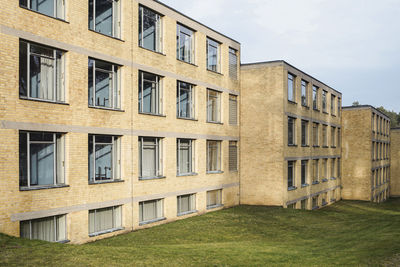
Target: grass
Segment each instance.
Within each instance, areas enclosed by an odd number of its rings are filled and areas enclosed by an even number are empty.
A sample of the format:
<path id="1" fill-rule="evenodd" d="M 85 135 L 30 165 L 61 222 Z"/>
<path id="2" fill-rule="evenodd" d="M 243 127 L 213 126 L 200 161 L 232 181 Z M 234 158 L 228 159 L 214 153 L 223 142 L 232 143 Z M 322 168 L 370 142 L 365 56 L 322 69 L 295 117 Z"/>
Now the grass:
<path id="1" fill-rule="evenodd" d="M 400 265 L 400 199 L 391 199 L 385 203 L 379 204 L 351 201 L 342 201 L 318 211 L 287 210 L 276 207 L 240 206 L 155 227 L 83 245 L 58 244 L 20 239 L 0 234 L 0 266 L 42 266 L 46 265 L 59 266 L 86 266 L 161 265 L 177 266 L 198 265 L 202 266 L 219 265 L 283 265 L 294 266 L 363 265 Z"/>

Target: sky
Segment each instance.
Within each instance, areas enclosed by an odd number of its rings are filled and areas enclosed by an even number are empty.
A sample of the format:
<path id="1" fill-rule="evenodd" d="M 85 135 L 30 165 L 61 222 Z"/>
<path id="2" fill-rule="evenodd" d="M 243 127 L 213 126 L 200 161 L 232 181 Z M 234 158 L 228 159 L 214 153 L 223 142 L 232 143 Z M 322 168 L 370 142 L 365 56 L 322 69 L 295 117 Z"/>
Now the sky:
<path id="1" fill-rule="evenodd" d="M 383 106 L 387 109 L 400 112 L 400 0 L 212 0 L 159 0 L 167 5 L 241 43 L 241 63 L 248 63 L 275 60 L 284 60 L 342 93 L 344 106 L 352 105 L 353 101 L 378 107 Z"/>

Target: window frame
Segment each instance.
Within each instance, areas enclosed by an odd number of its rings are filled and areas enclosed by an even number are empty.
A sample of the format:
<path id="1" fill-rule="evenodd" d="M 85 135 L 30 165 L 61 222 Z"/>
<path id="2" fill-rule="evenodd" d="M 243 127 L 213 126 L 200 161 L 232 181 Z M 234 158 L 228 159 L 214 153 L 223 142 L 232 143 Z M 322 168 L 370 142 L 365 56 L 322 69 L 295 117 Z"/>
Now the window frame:
<path id="1" fill-rule="evenodd" d="M 123 218 L 122 205 L 116 205 L 118 206 L 105 207 L 94 209 L 88 211 L 88 229 L 89 237 L 93 237 L 112 232 L 122 230 L 123 228 Z M 105 210 L 103 209 L 112 209 L 112 218 L 111 218 L 113 226 L 111 228 L 98 231 L 90 232 L 90 226 L 91 224 L 90 219 L 91 215 L 90 217 L 91 212 L 94 212 L 94 217 L 93 215 L 94 220 L 93 224 L 96 225 L 96 217 L 97 211 L 101 210 Z M 115 217 L 117 212 L 116 213 L 116 209 L 120 209 L 119 213 L 120 217 L 119 219 Z M 117 220 L 121 222 L 121 225 L 116 225 Z"/>
<path id="2" fill-rule="evenodd" d="M 301 184 L 303 187 L 308 186 L 308 168 L 309 160 L 301 160 Z"/>
<path id="3" fill-rule="evenodd" d="M 238 125 L 238 97 L 235 95 L 229 94 L 229 124 L 232 125 Z M 232 116 L 233 114 L 231 113 L 235 113 L 234 116 Z"/>
<path id="4" fill-rule="evenodd" d="M 287 98 L 289 102 L 296 103 L 296 75 L 292 74 L 293 73 L 288 72 L 287 79 L 287 94 L 288 92 Z M 291 84 L 291 89 L 290 86 L 290 82 Z M 291 94 L 289 93 L 290 91 L 291 93 Z M 291 98 L 289 97 L 292 96 Z"/>
<path id="5" fill-rule="evenodd" d="M 309 121 L 305 120 L 301 120 L 301 145 L 304 147 L 308 147 L 309 145 Z"/>
<path id="6" fill-rule="evenodd" d="M 139 180 L 150 180 L 155 179 L 166 178 L 163 175 L 163 138 L 157 137 L 151 137 L 139 136 Z M 154 139 L 155 143 L 153 146 L 154 146 L 157 159 L 155 159 L 155 164 L 154 168 L 156 176 L 143 176 L 143 144 L 143 140 L 145 139 Z"/>
<path id="7" fill-rule="evenodd" d="M 312 131 L 313 139 L 313 147 L 317 147 L 321 146 L 319 144 L 319 123 L 315 122 L 313 122 L 313 133 Z"/>
<path id="8" fill-rule="evenodd" d="M 53 8 L 53 15 L 50 15 L 31 8 L 31 1 L 27 0 L 20 0 L 19 2 L 19 6 L 23 8 L 25 8 L 29 10 L 55 19 L 60 20 L 65 22 L 66 20 L 66 5 L 65 0 L 52 0 L 53 2 L 54 7 Z M 58 9 L 62 9 L 62 14 L 60 15 L 58 15 Z M 59 8 L 58 5 L 61 1 L 62 4 Z M 26 2 L 26 4 L 24 3 L 22 2 Z"/>
<path id="9" fill-rule="evenodd" d="M 322 90 L 322 111 L 325 113 L 327 113 L 327 97 L 328 91 L 324 90 Z"/>
<path id="10" fill-rule="evenodd" d="M 335 112 L 336 110 L 335 103 L 336 105 L 336 97 L 335 95 L 331 93 L 331 114 L 332 116 L 336 116 Z"/>
<path id="11" fill-rule="evenodd" d="M 301 82 L 301 102 L 302 106 L 307 107 L 309 107 L 308 90 L 309 82 L 306 81 L 302 79 Z"/>
<path id="12" fill-rule="evenodd" d="M 158 199 L 156 199 L 143 201 L 139 202 L 139 226 L 140 226 L 156 222 L 163 220 L 165 220 L 164 213 L 164 199 L 162 198 Z M 143 213 L 144 215 L 144 204 L 148 203 L 155 203 L 155 217 L 149 220 L 144 220 Z M 157 214 L 158 212 L 158 205 L 160 205 L 161 214 Z"/>
<path id="13" fill-rule="evenodd" d="M 196 104 L 195 98 L 196 100 L 195 93 L 195 85 L 193 85 L 193 84 L 177 80 L 177 118 L 180 119 L 195 120 Z M 180 96 L 181 98 L 181 90 L 183 90 L 187 91 L 190 96 L 190 99 L 188 100 L 190 104 L 190 116 L 182 116 L 180 115 L 181 105 Z M 185 89 L 181 89 L 181 84 L 183 83 L 189 85 L 189 89 L 183 88 Z"/>
<path id="14" fill-rule="evenodd" d="M 223 201 L 223 199 L 222 188 L 220 189 L 211 190 L 207 191 L 206 196 L 206 206 L 207 210 L 216 208 L 224 206 Z M 216 200 L 214 205 L 214 203 L 210 203 L 210 199 L 209 194 L 211 194 L 214 193 L 216 194 Z"/>
<path id="15" fill-rule="evenodd" d="M 222 165 L 221 161 L 222 161 L 221 149 L 222 145 L 222 141 L 218 140 L 207 140 L 206 143 L 207 148 L 206 146 L 207 157 L 206 158 L 207 162 L 206 166 L 207 164 L 206 172 L 207 174 L 222 173 Z M 216 170 L 212 170 L 210 164 L 211 164 L 210 159 L 210 155 L 211 151 L 210 150 L 211 142 L 215 142 L 216 146 L 217 155 L 216 158 L 217 161 L 215 165 L 216 166 Z"/>
<path id="16" fill-rule="evenodd" d="M 21 155 L 22 151 L 19 148 L 19 166 L 20 170 L 19 181 L 19 188 L 24 190 L 25 189 L 40 189 L 66 186 L 66 172 L 65 163 L 66 159 L 65 146 L 65 134 L 52 132 L 46 132 L 24 131 L 19 131 L 19 146 L 24 145 L 26 146 L 26 158 L 22 160 Z M 31 147 L 30 149 L 31 144 L 52 144 L 53 148 L 53 183 L 44 185 L 31 185 Z M 30 138 L 31 134 L 48 134 L 53 136 L 53 141 L 31 141 Z M 22 177 L 21 168 L 22 161 L 26 164 L 26 177 Z M 26 144 L 21 144 L 22 135 L 26 135 Z M 26 185 L 21 185 L 21 182 L 25 179 Z M 61 153 L 62 154 L 58 155 L 60 149 Z M 57 147 L 61 146 L 61 148 Z"/>
<path id="17" fill-rule="evenodd" d="M 138 106 L 139 114 L 153 115 L 162 116 L 163 114 L 163 98 L 164 100 L 163 93 L 163 82 L 162 82 L 164 77 L 159 75 L 139 70 L 139 75 L 138 84 L 139 82 L 138 90 L 141 92 L 138 92 Z M 144 109 L 144 82 L 146 81 L 155 84 L 156 90 L 156 101 L 157 103 L 155 108 L 155 112 L 147 112 L 143 111 Z M 145 79 L 144 76 L 145 74 L 155 76 L 155 82 L 150 80 Z"/>
<path id="18" fill-rule="evenodd" d="M 323 146 L 324 148 L 328 148 L 329 147 L 328 144 L 328 132 L 327 134 L 328 125 L 324 124 L 322 124 L 322 132 L 323 142 Z"/>
<path id="19" fill-rule="evenodd" d="M 140 4 L 139 7 L 139 13 L 138 17 L 139 21 L 138 26 L 138 46 L 147 50 L 162 54 L 164 49 L 163 46 L 163 34 L 164 29 L 163 22 L 163 17 L 165 16 L 157 12 L 152 9 Z M 143 9 L 146 9 L 154 13 L 155 13 L 156 17 L 155 38 L 154 43 L 155 41 L 155 49 L 151 49 L 144 46 L 143 37 L 143 22 L 144 14 Z"/>
<path id="20" fill-rule="evenodd" d="M 184 62 L 191 64 L 196 64 L 195 57 L 196 50 L 195 41 L 195 35 L 196 31 L 178 22 L 177 23 L 177 59 Z M 190 57 L 189 60 L 185 60 L 185 58 L 181 58 L 181 52 L 180 54 L 181 48 L 180 44 L 181 40 L 181 34 L 185 34 L 183 35 L 189 36 L 190 42 L 190 54 L 189 52 Z M 189 35 L 188 32 L 192 32 Z M 184 31 L 181 30 L 182 27 Z"/>
<path id="21" fill-rule="evenodd" d="M 90 163 L 90 153 L 88 152 L 89 167 L 88 170 L 90 173 L 90 165 L 93 164 L 93 172 L 91 175 L 89 172 L 89 184 L 98 184 L 111 182 L 122 181 L 122 158 L 121 160 L 122 155 L 122 151 L 121 140 L 122 136 L 104 135 L 93 134 L 89 134 L 89 140 L 88 145 L 92 144 L 93 161 Z M 111 179 L 106 179 L 102 180 L 100 179 L 96 179 L 96 155 L 95 157 L 96 151 L 96 145 L 111 145 L 112 149 L 111 156 L 111 170 L 112 174 Z M 111 143 L 96 142 L 96 137 L 111 137 Z M 93 174 L 93 181 L 91 178 Z"/>
<path id="22" fill-rule="evenodd" d="M 177 216 L 182 216 L 190 214 L 197 212 L 196 207 L 196 195 L 194 192 L 193 194 L 189 194 L 181 195 L 177 196 Z M 182 198 L 184 197 L 189 197 L 188 210 L 186 211 L 182 211 Z"/>
<path id="23" fill-rule="evenodd" d="M 312 161 L 313 167 L 313 176 L 312 174 L 313 179 L 312 183 L 315 184 L 319 184 L 319 159 L 313 159 L 313 163 Z"/>
<path id="24" fill-rule="evenodd" d="M 113 110 L 121 110 L 122 103 L 121 82 L 121 66 L 113 63 L 89 57 L 88 62 L 88 73 L 90 70 L 90 65 L 92 61 L 92 85 L 91 83 L 92 88 L 90 93 L 90 76 L 88 76 L 88 106 L 92 108 L 106 109 Z M 110 83 L 110 74 L 111 76 L 111 82 L 112 88 L 110 88 L 109 97 L 113 100 L 109 101 L 112 104 L 108 106 L 104 106 L 96 104 L 96 71 L 103 73 L 107 73 L 109 76 L 109 85 Z M 98 63 L 111 65 L 111 71 L 102 69 L 100 68 L 96 68 L 96 62 Z M 117 101 L 115 103 L 115 97 L 117 97 Z"/>
<path id="25" fill-rule="evenodd" d="M 211 89 L 207 89 L 207 122 L 210 123 L 216 123 L 218 124 L 222 123 L 222 117 L 221 106 L 222 93 L 219 91 Z M 214 109 L 214 107 L 211 103 L 213 102 L 212 101 L 210 98 L 214 98 L 217 103 L 216 108 L 217 108 L 216 112 Z M 217 120 L 214 120 L 212 119 L 214 112 L 216 113 Z M 215 96 L 210 96 L 211 93 L 215 93 L 217 95 Z"/>
<path id="26" fill-rule="evenodd" d="M 288 116 L 288 136 L 287 143 L 288 141 L 288 146 L 296 146 L 296 118 Z M 292 136 L 290 134 L 290 132 L 292 132 Z M 290 140 L 290 135 L 292 138 Z"/>
<path id="27" fill-rule="evenodd" d="M 221 43 L 209 37 L 207 37 L 206 42 L 206 62 L 207 70 L 213 72 L 215 72 L 221 74 Z M 217 57 L 216 67 L 215 71 L 212 67 L 209 67 L 214 65 L 210 65 L 210 47 L 212 47 L 216 49 L 216 53 L 217 53 L 216 57 Z"/>
<path id="28" fill-rule="evenodd" d="M 296 168 L 296 161 L 287 161 L 287 186 L 289 191 L 292 190 L 296 189 L 295 183 L 296 184 L 295 178 Z"/>
<path id="29" fill-rule="evenodd" d="M 107 1 L 112 1 L 112 11 L 111 34 L 104 33 L 97 30 L 96 29 L 96 1 L 98 0 L 90 0 L 88 1 L 89 7 L 90 10 L 90 2 L 93 1 L 92 13 L 93 19 L 93 25 L 91 28 L 89 13 L 90 15 L 90 11 L 89 10 L 88 19 L 88 27 L 91 31 L 107 36 L 117 39 L 121 39 L 122 31 L 122 0 L 109 0 Z"/>
<path id="30" fill-rule="evenodd" d="M 198 174 L 195 172 L 195 140 L 193 139 L 191 139 L 177 138 L 177 176 L 187 176 L 194 175 Z M 181 172 L 180 165 L 180 156 L 181 146 L 182 148 L 181 141 L 184 140 L 189 142 L 188 148 L 190 157 L 190 171 L 188 172 Z"/>
<path id="31" fill-rule="evenodd" d="M 46 219 L 50 219 L 52 218 L 54 222 L 54 235 L 55 239 L 57 239 L 56 237 L 59 235 L 58 232 L 60 229 L 60 227 L 57 221 L 61 217 L 64 221 L 64 233 L 63 233 L 65 237 L 64 239 L 55 240 L 53 241 L 43 240 L 44 241 L 52 242 L 57 243 L 65 243 L 69 241 L 68 239 L 67 226 L 67 214 L 60 214 L 62 215 L 58 215 L 45 217 L 33 219 L 20 221 L 20 237 L 23 238 L 23 224 L 25 223 L 29 223 L 29 239 L 33 241 L 32 234 L 32 224 L 33 222 L 42 220 Z M 43 239 L 36 239 L 38 240 L 42 240 Z"/>
<path id="32" fill-rule="evenodd" d="M 313 85 L 313 110 L 318 111 L 319 111 L 319 89 L 321 88 L 317 87 L 319 86 Z"/>
<path id="33" fill-rule="evenodd" d="M 331 146 L 332 148 L 336 148 L 336 128 L 335 126 L 331 126 Z"/>
<path id="34" fill-rule="evenodd" d="M 237 172 L 239 170 L 238 165 L 239 165 L 238 156 L 238 141 L 229 141 L 229 171 L 233 172 Z M 234 152 L 235 154 L 234 158 L 235 159 L 231 160 L 232 158 L 231 157 Z M 235 166 L 233 166 L 230 164 L 234 161 L 236 163 Z"/>
<path id="35" fill-rule="evenodd" d="M 233 48 L 229 47 L 229 77 L 234 80 L 238 80 L 238 64 L 238 50 L 237 50 Z M 235 63 L 232 62 L 235 61 Z M 234 74 L 233 72 L 234 70 Z"/>

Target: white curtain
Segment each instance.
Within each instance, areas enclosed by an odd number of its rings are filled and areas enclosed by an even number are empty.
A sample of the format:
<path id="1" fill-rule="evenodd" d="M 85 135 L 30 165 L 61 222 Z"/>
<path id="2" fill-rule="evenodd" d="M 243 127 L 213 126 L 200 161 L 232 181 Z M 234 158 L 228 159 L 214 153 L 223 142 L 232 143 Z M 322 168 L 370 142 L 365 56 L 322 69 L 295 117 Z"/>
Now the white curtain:
<path id="1" fill-rule="evenodd" d="M 151 201 L 141 202 L 140 205 L 140 221 L 148 221 L 163 217 L 163 200 L 153 200 Z"/>
<path id="2" fill-rule="evenodd" d="M 57 167 L 57 176 L 56 178 L 57 184 L 65 184 L 65 154 L 64 150 L 65 150 L 64 136 L 58 136 L 56 140 L 56 151 L 57 161 L 56 159 Z"/>
<path id="3" fill-rule="evenodd" d="M 50 100 L 54 99 L 53 91 L 54 83 L 54 60 L 49 58 L 41 57 L 40 60 L 40 87 L 39 98 Z"/>
<path id="4" fill-rule="evenodd" d="M 37 220 L 34 220 L 31 222 L 32 226 L 32 234 L 31 232 L 32 239 L 37 239 L 52 242 L 56 241 L 55 230 L 55 224 L 54 217 L 50 217 L 48 218 L 41 219 Z"/>

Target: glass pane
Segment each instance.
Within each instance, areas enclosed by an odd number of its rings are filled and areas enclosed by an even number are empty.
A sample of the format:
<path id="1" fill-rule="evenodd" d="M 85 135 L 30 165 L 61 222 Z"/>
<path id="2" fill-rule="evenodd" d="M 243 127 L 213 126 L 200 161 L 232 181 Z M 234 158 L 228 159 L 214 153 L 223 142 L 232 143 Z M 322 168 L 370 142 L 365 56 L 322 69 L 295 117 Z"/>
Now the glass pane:
<path id="1" fill-rule="evenodd" d="M 143 145 L 142 166 L 142 177 L 153 177 L 157 176 L 156 165 L 157 160 L 157 155 L 156 150 L 155 141 L 149 140 L 145 140 Z"/>
<path id="2" fill-rule="evenodd" d="M 27 161 L 28 157 L 27 152 L 27 133 L 20 133 L 19 136 L 19 180 L 20 186 L 26 186 L 28 185 L 27 180 Z"/>
<path id="3" fill-rule="evenodd" d="M 53 142 L 54 140 L 54 135 L 53 133 L 39 132 L 31 132 L 30 135 L 30 141 L 38 141 L 49 142 Z"/>
<path id="4" fill-rule="evenodd" d="M 112 26 L 113 18 L 112 0 L 96 0 L 95 13 L 95 30 L 98 32 L 108 35 L 112 36 L 112 32 L 113 24 Z"/>
<path id="5" fill-rule="evenodd" d="M 217 141 L 208 141 L 208 171 L 218 171 L 219 169 L 218 163 L 219 159 L 218 160 L 219 154 L 219 145 Z"/>
<path id="6" fill-rule="evenodd" d="M 62 56 L 62 52 L 58 51 L 56 51 L 56 94 L 55 99 L 59 101 L 64 101 L 64 86 L 63 81 L 64 69 Z"/>
<path id="7" fill-rule="evenodd" d="M 156 111 L 156 106 L 157 102 L 156 97 L 156 93 L 157 87 L 156 89 L 156 84 L 152 82 L 144 81 L 143 84 L 143 112 L 151 113 L 155 113 Z"/>
<path id="8" fill-rule="evenodd" d="M 54 11 L 54 0 L 30 0 L 31 8 L 31 9 L 46 15 L 51 16 L 55 16 Z"/>
<path id="9" fill-rule="evenodd" d="M 90 59 L 88 61 L 88 90 L 89 90 L 88 94 L 89 98 L 88 99 L 88 103 L 90 106 L 94 106 L 95 105 L 94 101 L 93 90 L 93 76 L 94 60 Z"/>
<path id="10" fill-rule="evenodd" d="M 56 241 L 60 241 L 68 239 L 66 237 L 66 216 L 64 215 L 61 216 L 58 216 L 56 217 L 57 231 Z"/>
<path id="11" fill-rule="evenodd" d="M 179 157 L 179 172 L 180 174 L 191 173 L 192 171 L 192 156 L 191 152 L 192 148 L 191 147 L 191 141 L 189 140 L 182 140 L 184 139 L 180 140 Z"/>
<path id="12" fill-rule="evenodd" d="M 98 232 L 108 230 L 113 228 L 113 208 L 111 207 L 112 208 L 108 208 L 100 209 L 96 210 L 95 219 L 95 228 L 94 226 L 95 232 Z"/>
<path id="13" fill-rule="evenodd" d="M 191 85 L 187 83 L 179 82 L 178 85 L 178 92 L 177 97 L 178 95 L 177 103 L 178 117 L 188 118 L 192 118 L 193 117 L 192 110 L 192 104 L 193 106 L 192 99 L 192 87 Z"/>
<path id="14" fill-rule="evenodd" d="M 95 76 L 96 74 L 95 85 L 95 97 L 96 102 L 95 105 L 98 106 L 107 107 L 111 107 L 111 97 L 112 83 L 111 85 L 112 79 L 112 74 L 107 72 L 99 71 L 96 67 Z"/>
<path id="15" fill-rule="evenodd" d="M 112 179 L 112 145 L 97 145 L 96 143 L 95 148 L 96 152 L 95 153 L 95 165 L 96 171 L 95 169 L 96 180 L 107 180 Z"/>
<path id="16" fill-rule="evenodd" d="M 215 42 L 210 40 L 208 40 L 208 41 L 207 66 L 208 69 L 214 71 L 218 72 L 218 47 L 220 45 Z"/>
<path id="17" fill-rule="evenodd" d="M 28 84 L 27 75 L 28 70 L 27 57 L 27 43 L 20 41 L 19 52 L 19 92 L 20 96 L 27 96 L 27 88 Z"/>
<path id="18" fill-rule="evenodd" d="M 139 35 L 142 47 L 155 51 L 157 49 L 156 44 L 157 40 L 156 35 L 157 26 L 158 14 L 148 9 L 144 8 L 142 8 L 143 12 L 143 21 L 142 23 L 143 31 L 141 35 Z"/>
<path id="19" fill-rule="evenodd" d="M 30 185 L 49 185 L 54 184 L 54 144 L 44 144 L 30 143 Z"/>
<path id="20" fill-rule="evenodd" d="M 29 0 L 20 0 L 19 2 L 21 6 L 26 7 L 28 7 L 27 1 Z"/>
<path id="21" fill-rule="evenodd" d="M 48 217 L 48 218 L 33 220 L 31 221 L 32 227 L 32 239 L 37 239 L 51 242 L 55 242 L 56 241 L 55 230 L 55 226 L 54 217 Z"/>
<path id="22" fill-rule="evenodd" d="M 30 239 L 30 221 L 21 221 L 20 224 L 20 236 L 21 238 L 25 238 Z"/>

